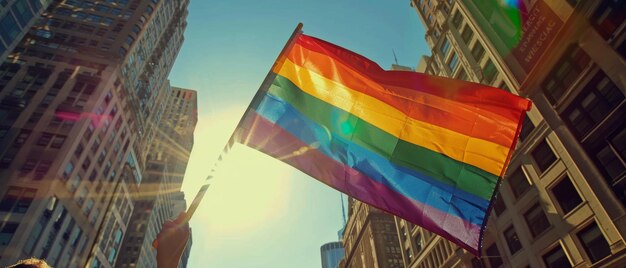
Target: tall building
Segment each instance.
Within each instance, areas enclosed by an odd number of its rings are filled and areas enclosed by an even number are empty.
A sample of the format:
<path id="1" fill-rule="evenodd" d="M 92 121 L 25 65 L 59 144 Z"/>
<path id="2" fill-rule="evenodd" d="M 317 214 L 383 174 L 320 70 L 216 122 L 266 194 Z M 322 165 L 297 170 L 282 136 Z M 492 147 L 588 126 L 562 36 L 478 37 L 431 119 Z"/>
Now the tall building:
<path id="1" fill-rule="evenodd" d="M 322 268 L 337 268 L 339 263 L 344 257 L 344 249 L 340 241 L 336 241 L 338 242 L 333 242 L 327 243 L 321 246 L 320 251 L 321 252 Z"/>
<path id="2" fill-rule="evenodd" d="M 193 144 L 193 134 L 197 121 L 197 92 L 193 90 L 171 87 L 167 80 L 156 101 L 156 105 L 162 106 L 163 110 L 152 117 L 148 121 L 158 126 L 155 129 L 156 136 L 150 145 L 148 152 L 148 162 L 146 175 L 138 192 L 133 197 L 137 208 L 133 214 L 129 224 L 137 227 L 130 231 L 124 239 L 122 246 L 124 250 L 118 259 L 118 267 L 156 267 L 156 252 L 151 246 L 165 220 L 176 218 L 178 214 L 186 210 L 184 195 L 180 190 L 186 167 Z M 185 266 L 192 243 L 190 238 L 184 255 L 181 259 L 181 265 Z"/>
<path id="3" fill-rule="evenodd" d="M 427 29 L 426 40 L 432 51 L 432 56 L 423 58 L 420 69 L 428 73 L 487 84 L 530 98 L 535 104 L 524 123 L 518 144 L 492 210 L 484 237 L 483 257 L 479 259 L 418 227 L 397 218 L 404 262 L 407 267 L 619 267 L 626 265 L 626 156 L 624 146 L 626 142 L 626 32 L 626 1 L 592 1 L 546 0 L 521 1 L 521 25 L 516 25 L 510 15 L 517 9 L 511 6 L 497 6 L 502 1 L 448 1 L 412 0 L 411 4 Z"/>
<path id="4" fill-rule="evenodd" d="M 45 9 L 46 9 L 52 0 L 31 0 L 27 1 L 19 0 L 7 0 L 3 1 L 0 1 L 0 62 L 3 62 L 8 54 L 12 51 Z"/>
<path id="5" fill-rule="evenodd" d="M 32 256 L 44 258 L 54 267 L 114 267 L 132 212 L 137 210 L 130 197 L 142 182 L 147 164 L 147 149 L 154 136 L 154 125 L 144 123 L 161 109 L 154 104 L 183 41 L 188 0 L 157 1 L 129 0 L 90 1 L 85 0 L 53 1 L 29 29 L 0 66 L 0 214 L 0 266 L 12 264 L 19 259 Z M 1 3 L 28 3 L 32 9 L 37 0 L 23 1 L 1 1 Z"/>
<path id="6" fill-rule="evenodd" d="M 353 268 L 365 268 L 369 267 L 392 268 L 404 268 L 400 246 L 397 235 L 397 230 L 394 223 L 394 217 L 373 207 L 349 197 L 349 212 L 348 220 L 342 241 L 345 251 L 344 259 L 340 262 L 340 267 Z"/>
<path id="7" fill-rule="evenodd" d="M 162 105 L 165 107 L 161 116 L 154 119 L 155 124 L 158 124 L 156 139 L 151 143 L 149 153 L 149 159 L 153 159 L 167 162 L 170 174 L 174 184 L 172 187 L 177 190 L 180 190 L 183 178 L 193 145 L 194 141 L 193 133 L 197 122 L 197 92 L 193 90 L 173 87 L 166 91 Z"/>

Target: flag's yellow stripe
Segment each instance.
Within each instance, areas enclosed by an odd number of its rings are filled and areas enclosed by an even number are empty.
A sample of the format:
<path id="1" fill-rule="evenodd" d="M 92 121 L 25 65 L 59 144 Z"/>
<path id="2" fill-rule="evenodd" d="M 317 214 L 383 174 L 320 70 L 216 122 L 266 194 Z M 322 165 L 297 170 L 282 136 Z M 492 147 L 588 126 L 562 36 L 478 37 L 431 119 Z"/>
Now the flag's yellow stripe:
<path id="1" fill-rule="evenodd" d="M 350 113 L 375 126 L 403 140 L 445 155 L 453 159 L 475 166 L 499 177 L 504 166 L 509 148 L 498 144 L 469 136 L 411 118 L 399 110 L 371 96 L 349 88 L 342 84 L 324 77 L 306 68 L 296 65 L 287 58 L 278 73 L 288 79 L 304 91 L 317 98 Z"/>

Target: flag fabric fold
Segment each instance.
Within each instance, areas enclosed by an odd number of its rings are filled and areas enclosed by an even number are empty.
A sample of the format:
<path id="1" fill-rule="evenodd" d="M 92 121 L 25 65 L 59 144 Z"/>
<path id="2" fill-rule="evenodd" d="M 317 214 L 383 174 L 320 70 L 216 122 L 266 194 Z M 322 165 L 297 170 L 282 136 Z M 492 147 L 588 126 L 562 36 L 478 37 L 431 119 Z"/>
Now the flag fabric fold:
<path id="1" fill-rule="evenodd" d="M 523 117 L 530 108 L 532 102 L 502 90 L 479 84 L 405 71 L 385 71 L 373 62 L 351 51 L 310 36 L 298 34 L 272 70 L 273 82 L 258 93 L 235 133 L 236 140 L 293 166 L 324 183 L 359 200 L 423 227 L 455 243 L 476 255 L 480 255 L 481 240 L 493 197 L 510 159 L 520 130 Z"/>

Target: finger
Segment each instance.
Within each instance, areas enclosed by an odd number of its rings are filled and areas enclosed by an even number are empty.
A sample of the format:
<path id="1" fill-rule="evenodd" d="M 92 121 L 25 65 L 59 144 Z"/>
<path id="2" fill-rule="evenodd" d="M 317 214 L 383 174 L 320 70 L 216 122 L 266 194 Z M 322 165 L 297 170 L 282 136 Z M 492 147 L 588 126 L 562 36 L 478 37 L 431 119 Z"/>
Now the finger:
<path id="1" fill-rule="evenodd" d="M 168 220 L 163 223 L 163 226 L 164 230 L 166 228 L 170 229 L 168 228 L 173 228 L 177 226 L 178 224 L 172 221 Z"/>

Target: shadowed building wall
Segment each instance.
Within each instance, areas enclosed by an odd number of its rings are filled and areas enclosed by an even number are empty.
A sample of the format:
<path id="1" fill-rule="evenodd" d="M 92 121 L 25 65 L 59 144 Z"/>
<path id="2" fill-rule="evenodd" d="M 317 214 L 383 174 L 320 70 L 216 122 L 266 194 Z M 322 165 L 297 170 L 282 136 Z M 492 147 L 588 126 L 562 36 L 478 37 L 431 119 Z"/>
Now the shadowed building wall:
<path id="1" fill-rule="evenodd" d="M 533 99 L 534 106 L 525 120 L 516 151 L 503 181 L 491 214 L 484 239 L 483 258 L 478 259 L 459 248 L 451 247 L 430 233 L 397 218 L 404 262 L 409 267 L 621 267 L 626 265 L 626 208 L 626 156 L 623 151 L 626 140 L 626 81 L 623 75 L 626 71 L 626 4 L 622 1 L 580 1 L 548 0 L 520 1 L 526 6 L 522 28 L 508 27 L 506 17 L 493 1 L 437 1 L 415 0 L 410 2 L 427 29 L 426 40 L 432 51 L 432 56 L 423 58 L 418 71 L 491 85 Z M 521 35 L 516 37 L 515 31 L 520 31 Z"/>

